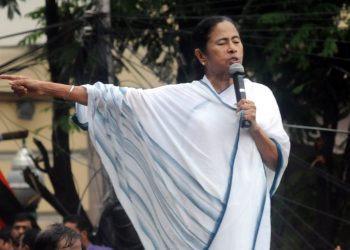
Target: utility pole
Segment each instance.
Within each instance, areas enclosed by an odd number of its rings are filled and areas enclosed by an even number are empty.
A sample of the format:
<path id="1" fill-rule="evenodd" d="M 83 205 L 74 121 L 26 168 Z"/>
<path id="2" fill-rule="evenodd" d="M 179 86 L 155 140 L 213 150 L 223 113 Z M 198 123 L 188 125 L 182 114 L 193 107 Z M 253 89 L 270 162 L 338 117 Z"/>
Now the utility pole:
<path id="1" fill-rule="evenodd" d="M 97 63 L 96 66 L 96 73 L 95 75 L 96 79 L 105 83 L 114 83 L 115 78 L 114 76 L 113 63 L 111 51 L 112 50 L 111 27 L 111 5 L 110 0 L 95 0 L 96 8 L 96 13 L 97 17 L 94 21 L 94 33 L 96 36 L 96 46 L 95 55 Z"/>

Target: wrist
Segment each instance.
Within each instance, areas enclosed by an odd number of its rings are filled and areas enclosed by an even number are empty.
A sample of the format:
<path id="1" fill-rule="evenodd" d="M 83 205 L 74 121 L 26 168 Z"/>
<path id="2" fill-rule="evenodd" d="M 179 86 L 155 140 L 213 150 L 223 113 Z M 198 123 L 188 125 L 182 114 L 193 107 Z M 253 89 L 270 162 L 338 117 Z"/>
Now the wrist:
<path id="1" fill-rule="evenodd" d="M 44 95 L 45 95 L 45 88 L 44 83 L 46 82 L 41 81 L 37 81 L 37 94 L 41 96 Z"/>
<path id="2" fill-rule="evenodd" d="M 45 81 L 37 80 L 37 94 L 41 96 L 45 96 L 47 95 L 54 96 L 55 91 L 52 87 L 52 83 L 50 82 Z"/>
<path id="3" fill-rule="evenodd" d="M 250 134 L 253 136 L 259 134 L 261 131 L 261 127 L 255 122 L 256 123 L 252 123 L 252 125 L 249 130 Z"/>

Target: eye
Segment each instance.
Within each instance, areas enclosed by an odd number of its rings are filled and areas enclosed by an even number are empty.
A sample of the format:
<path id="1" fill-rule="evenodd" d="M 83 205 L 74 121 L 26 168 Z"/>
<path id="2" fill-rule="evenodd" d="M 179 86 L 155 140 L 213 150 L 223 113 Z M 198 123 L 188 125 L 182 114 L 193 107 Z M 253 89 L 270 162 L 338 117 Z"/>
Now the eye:
<path id="1" fill-rule="evenodd" d="M 238 39 L 234 39 L 232 42 L 235 44 L 239 44 L 241 41 Z"/>

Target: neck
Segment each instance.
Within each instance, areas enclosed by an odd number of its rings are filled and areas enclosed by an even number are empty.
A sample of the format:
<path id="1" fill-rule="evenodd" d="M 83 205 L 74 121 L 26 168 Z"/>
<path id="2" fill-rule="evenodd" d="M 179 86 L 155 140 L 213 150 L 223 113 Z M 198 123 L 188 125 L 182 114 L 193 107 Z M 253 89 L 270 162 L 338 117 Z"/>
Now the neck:
<path id="1" fill-rule="evenodd" d="M 91 244 L 90 240 L 85 238 L 81 238 L 82 246 L 84 246 L 84 248 L 86 248 Z"/>
<path id="2" fill-rule="evenodd" d="M 206 74 L 207 77 L 210 82 L 218 94 L 219 93 L 220 93 L 229 87 L 233 82 L 233 81 L 229 74 Z"/>

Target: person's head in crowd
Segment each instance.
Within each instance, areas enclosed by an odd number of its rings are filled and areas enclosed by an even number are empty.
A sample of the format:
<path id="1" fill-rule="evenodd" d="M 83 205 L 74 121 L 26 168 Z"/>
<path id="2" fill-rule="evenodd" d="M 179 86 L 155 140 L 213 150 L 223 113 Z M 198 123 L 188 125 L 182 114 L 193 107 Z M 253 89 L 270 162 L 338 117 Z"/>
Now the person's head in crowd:
<path id="1" fill-rule="evenodd" d="M 88 245 L 91 244 L 90 237 L 92 230 L 92 229 L 87 221 L 81 217 L 76 215 L 69 215 L 63 219 L 63 225 L 75 231 L 80 234 L 82 244 L 86 249 Z"/>
<path id="2" fill-rule="evenodd" d="M 11 232 L 10 228 L 5 228 L 0 231 L 0 250 L 12 250 L 14 249 L 13 242 L 11 236 Z"/>
<path id="3" fill-rule="evenodd" d="M 20 213 L 15 215 L 14 221 L 11 228 L 11 236 L 15 244 L 18 245 L 21 237 L 24 233 L 26 230 L 34 228 L 39 228 L 35 219 L 30 213 Z"/>
<path id="4" fill-rule="evenodd" d="M 20 241 L 19 247 L 18 250 L 31 250 L 33 249 L 37 234 L 38 235 L 40 231 L 40 230 L 36 228 L 31 228 L 33 229 L 29 229 L 21 236 Z"/>
<path id="5" fill-rule="evenodd" d="M 46 229 L 40 232 L 37 236 L 35 241 L 33 250 L 82 250 L 82 246 L 79 234 L 73 230 L 61 224 L 53 224 Z"/>

